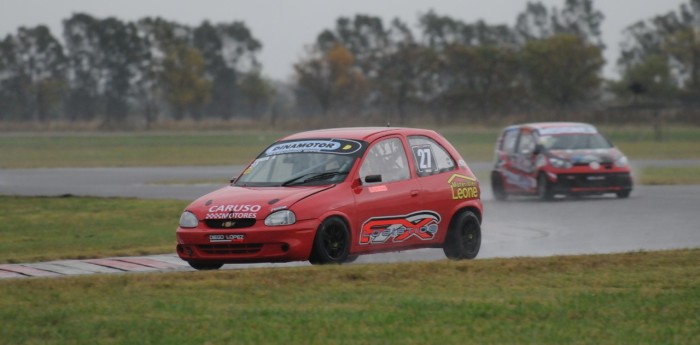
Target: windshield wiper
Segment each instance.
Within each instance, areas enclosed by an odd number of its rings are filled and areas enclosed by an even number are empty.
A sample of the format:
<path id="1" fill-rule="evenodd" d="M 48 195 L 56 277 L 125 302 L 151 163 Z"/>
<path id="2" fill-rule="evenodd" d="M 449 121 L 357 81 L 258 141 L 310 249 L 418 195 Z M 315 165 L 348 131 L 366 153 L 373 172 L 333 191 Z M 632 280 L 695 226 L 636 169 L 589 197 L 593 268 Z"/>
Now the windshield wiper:
<path id="1" fill-rule="evenodd" d="M 307 174 L 288 180 L 281 184 L 281 186 L 286 186 L 302 184 L 313 181 L 321 180 L 330 178 L 339 175 L 349 174 L 349 171 L 336 171 L 334 172 L 312 173 Z M 310 175 L 314 175 L 312 176 L 300 181 L 298 180 Z"/>

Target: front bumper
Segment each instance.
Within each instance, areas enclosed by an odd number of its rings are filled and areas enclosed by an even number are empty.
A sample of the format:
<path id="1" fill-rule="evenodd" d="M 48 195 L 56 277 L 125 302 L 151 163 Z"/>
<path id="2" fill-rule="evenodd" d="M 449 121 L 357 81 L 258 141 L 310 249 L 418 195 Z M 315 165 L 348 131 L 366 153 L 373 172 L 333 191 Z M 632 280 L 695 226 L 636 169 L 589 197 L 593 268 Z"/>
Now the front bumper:
<path id="1" fill-rule="evenodd" d="M 189 229 L 183 228 L 177 228 L 177 253 L 180 258 L 186 261 L 228 263 L 275 262 L 301 261 L 308 260 L 313 244 L 315 233 L 320 223 L 316 220 L 304 220 L 289 226 L 270 227 L 264 226 L 257 226 L 241 229 L 212 229 L 201 227 Z M 227 242 L 210 240 L 210 235 L 222 235 L 226 237 L 230 235 L 244 235 L 241 241 L 235 239 Z"/>
<path id="2" fill-rule="evenodd" d="M 552 182 L 551 188 L 553 193 L 560 194 L 599 194 L 620 192 L 632 190 L 633 186 L 632 178 L 629 172 L 623 172 L 619 173 L 600 173 L 556 174 L 556 180 Z"/>

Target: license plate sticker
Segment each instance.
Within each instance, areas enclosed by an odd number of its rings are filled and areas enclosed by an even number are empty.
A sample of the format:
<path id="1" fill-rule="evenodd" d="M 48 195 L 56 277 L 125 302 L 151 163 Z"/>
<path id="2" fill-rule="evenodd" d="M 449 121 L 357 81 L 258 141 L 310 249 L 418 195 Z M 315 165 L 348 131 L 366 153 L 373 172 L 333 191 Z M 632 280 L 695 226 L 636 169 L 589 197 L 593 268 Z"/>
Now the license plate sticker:
<path id="1" fill-rule="evenodd" d="M 209 241 L 212 242 L 216 242 L 239 243 L 244 241 L 245 237 L 245 235 L 241 234 L 213 234 L 209 235 Z"/>

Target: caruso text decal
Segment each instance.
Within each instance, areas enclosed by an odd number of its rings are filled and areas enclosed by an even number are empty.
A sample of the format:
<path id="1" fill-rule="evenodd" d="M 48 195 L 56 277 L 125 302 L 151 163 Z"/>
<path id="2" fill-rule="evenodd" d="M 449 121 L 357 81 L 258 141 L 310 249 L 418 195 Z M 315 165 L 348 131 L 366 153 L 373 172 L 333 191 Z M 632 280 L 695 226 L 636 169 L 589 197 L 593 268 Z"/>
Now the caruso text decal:
<path id="1" fill-rule="evenodd" d="M 229 219 L 252 218 L 257 218 L 257 212 L 259 212 L 261 208 L 261 205 L 256 205 L 242 204 L 238 205 L 234 204 L 228 205 L 215 205 L 211 206 L 208 210 L 209 213 L 206 214 L 205 219 Z"/>

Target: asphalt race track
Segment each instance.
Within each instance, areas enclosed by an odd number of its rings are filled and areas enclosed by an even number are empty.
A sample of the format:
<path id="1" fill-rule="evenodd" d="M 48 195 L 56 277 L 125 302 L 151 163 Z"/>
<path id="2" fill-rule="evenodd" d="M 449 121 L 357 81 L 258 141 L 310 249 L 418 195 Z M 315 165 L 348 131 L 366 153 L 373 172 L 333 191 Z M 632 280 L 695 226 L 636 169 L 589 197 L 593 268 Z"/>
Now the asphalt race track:
<path id="1" fill-rule="evenodd" d="M 588 254 L 700 247 L 700 186 L 636 186 L 629 199 L 618 199 L 613 196 L 559 199 L 549 202 L 543 202 L 530 198 L 512 198 L 505 202 L 493 201 L 489 186 L 482 186 L 485 213 L 482 228 L 482 248 L 478 258 Z M 212 167 L 103 168 L 29 169 L 0 170 L 0 194 L 56 196 L 60 195 L 129 197 L 192 200 L 223 185 L 241 170 L 241 165 Z M 144 257 L 114 258 L 86 260 L 66 260 L 43 263 L 0 265 L 0 279 L 33 276 L 52 276 L 105 273 L 143 272 L 190 270 L 174 253 Z M 405 252 L 362 256 L 355 263 L 441 260 L 445 258 L 441 249 L 423 249 Z M 636 162 L 635 166 L 700 165 L 698 161 L 648 161 Z M 279 264 L 224 265 L 224 269 L 239 269 L 251 267 L 276 267 L 310 265 L 306 262 Z M 215 181 L 222 180 L 220 184 L 205 183 L 197 185 L 172 183 L 172 181 Z M 470 165 L 474 171 L 487 171 L 491 163 L 475 163 Z M 178 220 L 173 218 L 173 236 Z"/>

